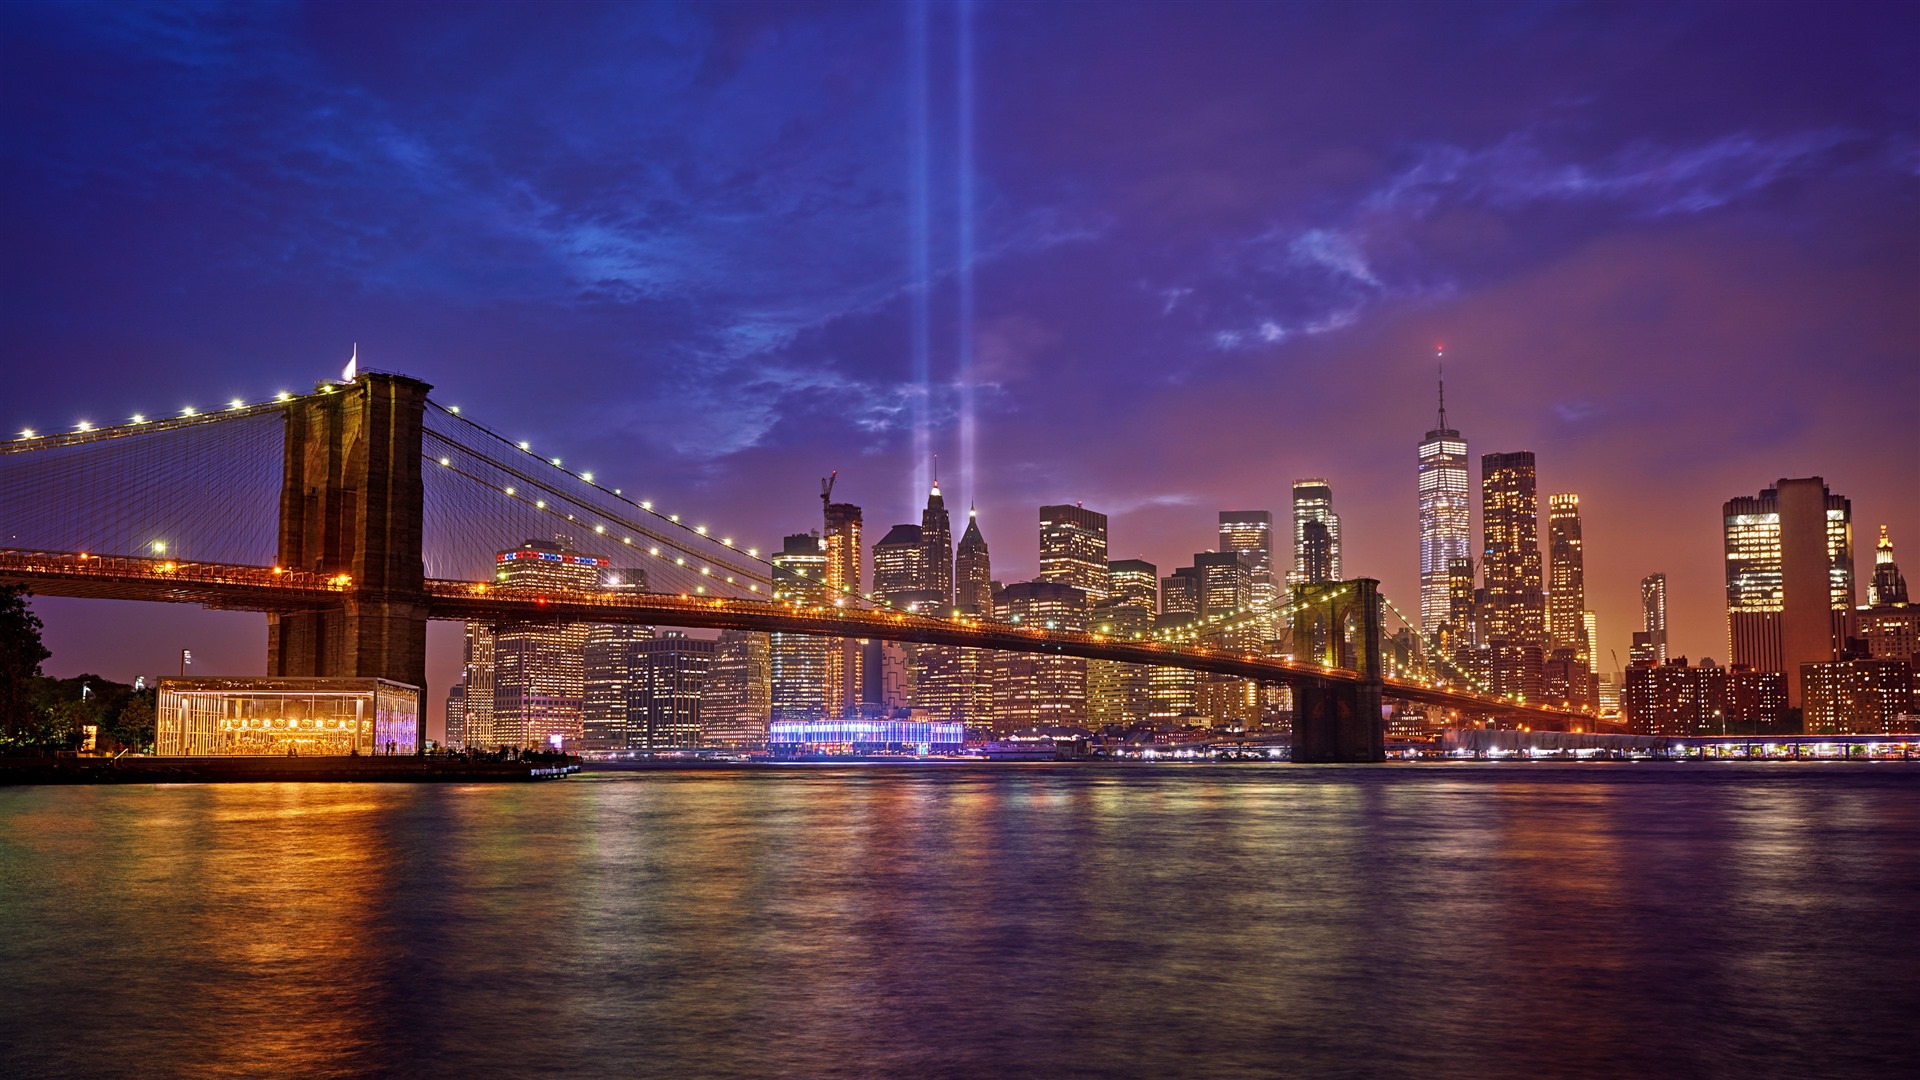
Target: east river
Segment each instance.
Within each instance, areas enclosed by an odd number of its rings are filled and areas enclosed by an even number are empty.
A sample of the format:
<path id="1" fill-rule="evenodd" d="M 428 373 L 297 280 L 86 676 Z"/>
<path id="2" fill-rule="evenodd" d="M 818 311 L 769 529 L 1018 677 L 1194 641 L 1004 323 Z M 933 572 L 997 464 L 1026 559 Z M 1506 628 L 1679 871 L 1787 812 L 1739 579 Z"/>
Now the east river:
<path id="1" fill-rule="evenodd" d="M 254 785 L 0 788 L 0 1076 L 1115 1077 L 1839 1077 L 1911 1075 L 1920 1058 L 1920 764 L 1689 763 L 1336 767 L 1145 765 L 875 766 L 589 775 L 538 785 Z"/>

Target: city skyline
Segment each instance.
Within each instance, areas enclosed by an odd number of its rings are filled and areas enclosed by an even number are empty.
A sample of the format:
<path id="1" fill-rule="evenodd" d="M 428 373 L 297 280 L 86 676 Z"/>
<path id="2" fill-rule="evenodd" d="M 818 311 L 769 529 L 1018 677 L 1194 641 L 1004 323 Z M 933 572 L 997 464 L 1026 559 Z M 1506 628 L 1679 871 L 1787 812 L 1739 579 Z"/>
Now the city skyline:
<path id="1" fill-rule="evenodd" d="M 1821 476 L 1853 502 L 1859 535 L 1920 536 L 1914 252 L 1885 223 L 1914 220 L 1907 85 L 1877 16 L 1683 8 L 1623 12 L 1601 31 L 1571 12 L 1540 12 L 1533 54 L 1505 50 L 1501 18 L 1400 7 L 1367 12 L 1232 9 L 1199 26 L 1150 8 L 1093 21 L 1068 9 L 974 9 L 970 169 L 962 170 L 954 8 L 933 7 L 924 40 L 897 10 L 607 12 L 557 29 L 560 43 L 475 64 L 451 48 L 447 79 L 419 79 L 412 59 L 334 19 L 235 9 L 198 23 L 168 11 L 82 19 L 62 8 L 16 10 L 2 74 L 12 101 L 48 102 L 49 113 L 9 110 L 7 235 L 36 261 L 11 263 L 5 311 L 16 356 L 4 424 L 51 427 L 306 387 L 346 359 L 408 371 L 543 449 L 772 547 L 818 517 L 813 485 L 833 468 L 876 530 L 918 518 L 937 452 L 949 502 L 977 506 L 1004 581 L 1035 575 L 1034 506 L 1080 502 L 1109 516 L 1110 555 L 1175 567 L 1214 543 L 1217 511 L 1248 506 L 1285 514 L 1293 478 L 1323 476 L 1338 493 L 1345 574 L 1375 576 L 1410 614 L 1418 601 L 1412 445 L 1433 424 L 1432 349 L 1446 344 L 1449 422 L 1479 450 L 1534 451 L 1542 491 L 1580 494 L 1587 591 L 1605 658 L 1639 626 L 1638 581 L 1657 570 L 1670 578 L 1672 654 L 1727 659 L 1719 505 L 1785 477 Z M 255 617 L 120 607 L 111 620 L 45 600 L 55 672 L 153 673 L 186 646 L 205 670 L 259 670 Z M 606 74 L 691 139 L 640 144 L 570 104 L 506 99 L 453 75 L 469 69 L 549 83 L 558 65 Z M 685 46 L 665 84 L 636 85 L 607 45 L 625 25 Z M 656 156 L 699 182 L 639 188 L 672 214 L 652 218 L 622 189 Z M 518 36 L 505 9 L 459 15 L 483 39 Z M 459 635 L 434 631 L 435 686 L 459 666 Z M 922 127 L 893 107 L 915 86 L 932 101 Z M 508 135 L 555 127 L 593 154 Z M 739 123 L 738 93 L 771 110 L 770 127 Z M 1059 95 L 1044 80 L 1055 62 L 1088 89 Z M 1216 60 L 1201 70 L 1156 45 L 1171 40 Z M 1066 39 L 1087 45 L 1041 66 L 1034 51 Z M 1701 41 L 1713 41 L 1717 79 L 1696 77 Z M 1317 110 L 1260 108 L 1275 97 L 1325 101 Z M 422 33 L 445 31 L 449 15 L 421 12 Z M 1483 73 L 1471 86 L 1445 77 L 1462 64 Z M 1310 36 L 1338 66 L 1295 51 Z M 1404 90 L 1447 85 L 1430 105 Z"/>

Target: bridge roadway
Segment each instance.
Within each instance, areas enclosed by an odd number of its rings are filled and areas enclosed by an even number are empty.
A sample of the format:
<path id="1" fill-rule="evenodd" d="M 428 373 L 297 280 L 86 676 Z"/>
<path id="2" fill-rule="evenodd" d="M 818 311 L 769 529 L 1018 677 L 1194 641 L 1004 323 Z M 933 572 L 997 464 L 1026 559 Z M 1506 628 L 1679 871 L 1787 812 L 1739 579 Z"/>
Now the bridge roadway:
<path id="1" fill-rule="evenodd" d="M 1105 634 L 1030 627 L 971 619 L 946 619 L 894 611 L 718 597 L 619 591 L 514 588 L 479 582 L 431 579 L 424 583 L 428 610 L 432 619 L 485 622 L 624 623 L 873 639 L 1058 655 L 1187 669 L 1270 682 L 1352 684 L 1366 681 L 1359 672 L 1221 648 L 1118 638 Z M 0 550 L 0 584 L 21 585 L 40 595 L 188 603 L 219 609 L 257 611 L 319 610 L 351 604 L 356 596 L 349 578 L 279 568 L 56 552 Z M 1544 729 L 1593 723 L 1584 714 L 1475 694 L 1409 679 L 1381 679 L 1383 696 L 1471 714 L 1510 717 Z"/>

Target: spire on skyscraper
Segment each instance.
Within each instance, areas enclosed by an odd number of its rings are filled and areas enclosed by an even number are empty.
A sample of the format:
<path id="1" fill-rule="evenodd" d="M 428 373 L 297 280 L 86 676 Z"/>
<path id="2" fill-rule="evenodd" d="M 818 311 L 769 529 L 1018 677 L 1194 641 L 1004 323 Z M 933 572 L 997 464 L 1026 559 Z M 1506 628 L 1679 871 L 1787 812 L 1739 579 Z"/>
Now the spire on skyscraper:
<path id="1" fill-rule="evenodd" d="M 1444 346 L 1436 346 L 1436 362 L 1438 375 L 1439 405 L 1437 430 L 1447 430 L 1444 390 Z"/>

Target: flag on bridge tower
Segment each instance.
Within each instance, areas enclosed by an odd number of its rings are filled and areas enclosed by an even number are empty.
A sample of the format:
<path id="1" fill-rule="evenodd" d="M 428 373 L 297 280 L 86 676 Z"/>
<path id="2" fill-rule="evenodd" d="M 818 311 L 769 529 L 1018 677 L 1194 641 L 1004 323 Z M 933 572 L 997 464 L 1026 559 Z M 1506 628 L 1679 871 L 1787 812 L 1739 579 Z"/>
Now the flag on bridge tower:
<path id="1" fill-rule="evenodd" d="M 352 354 L 348 363 L 342 371 L 341 382 L 350 383 L 356 380 L 357 374 L 357 341 L 353 346 Z"/>

